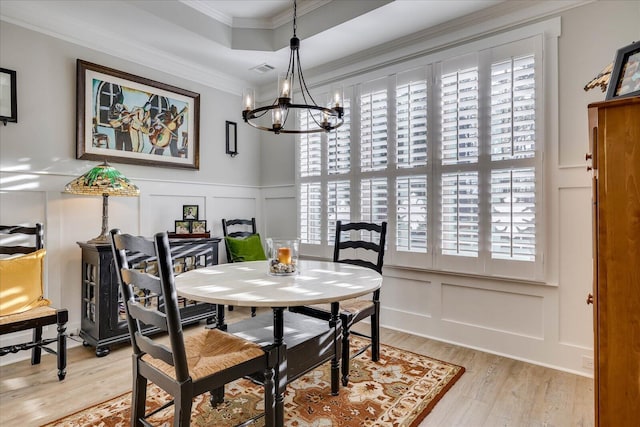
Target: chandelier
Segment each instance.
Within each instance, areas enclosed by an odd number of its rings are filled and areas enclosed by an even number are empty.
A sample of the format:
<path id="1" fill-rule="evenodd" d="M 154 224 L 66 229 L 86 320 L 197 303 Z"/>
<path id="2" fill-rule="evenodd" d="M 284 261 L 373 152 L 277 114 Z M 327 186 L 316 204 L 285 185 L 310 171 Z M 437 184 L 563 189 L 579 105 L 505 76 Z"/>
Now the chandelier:
<path id="1" fill-rule="evenodd" d="M 300 62 L 299 52 L 300 42 L 296 35 L 297 26 L 296 22 L 297 14 L 297 6 L 294 0 L 293 29 L 293 36 L 290 40 L 290 56 L 287 72 L 279 75 L 277 97 L 271 105 L 255 108 L 255 99 L 253 89 L 245 89 L 243 93 L 243 104 L 244 108 L 242 112 L 243 120 L 250 125 L 261 130 L 273 132 L 277 134 L 283 133 L 302 134 L 331 131 L 343 124 L 343 94 L 341 86 L 335 86 L 331 88 L 326 106 L 321 106 L 317 104 L 311 95 L 304 79 Z M 266 127 L 257 122 L 270 112 L 271 114 L 271 127 Z M 304 102 L 300 104 L 295 103 L 293 97 L 296 81 L 299 88 L 299 95 Z M 295 114 L 302 119 L 305 124 L 296 129 Z M 290 116 L 294 116 L 290 122 Z"/>

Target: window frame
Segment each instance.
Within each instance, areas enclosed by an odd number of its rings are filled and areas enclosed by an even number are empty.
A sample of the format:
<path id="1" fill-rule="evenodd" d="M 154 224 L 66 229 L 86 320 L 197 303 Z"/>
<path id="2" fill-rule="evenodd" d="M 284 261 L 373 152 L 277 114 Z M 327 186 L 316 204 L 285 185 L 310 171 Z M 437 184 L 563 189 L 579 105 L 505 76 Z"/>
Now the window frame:
<path id="1" fill-rule="evenodd" d="M 463 45 L 397 63 L 379 70 L 352 75 L 345 82 L 345 98 L 351 97 L 351 173 L 346 175 L 326 174 L 326 164 L 322 169 L 320 182 L 350 179 L 352 194 L 358 189 L 363 178 L 386 176 L 388 194 L 387 217 L 389 238 L 385 264 L 421 270 L 508 278 L 533 282 L 543 282 L 545 274 L 544 259 L 548 213 L 542 204 L 546 186 L 544 168 L 544 147 L 556 141 L 554 136 L 547 134 L 546 116 L 544 112 L 546 88 L 552 87 L 557 79 L 557 69 L 551 74 L 553 82 L 548 82 L 551 70 L 544 68 L 550 65 L 557 67 L 557 62 L 547 58 L 557 50 L 557 38 L 559 34 L 559 20 L 554 19 L 492 36 Z M 488 239 L 489 249 L 480 246 L 480 255 L 470 268 L 469 258 L 457 258 L 441 254 L 435 244 L 440 241 L 440 197 L 427 197 L 427 253 L 398 251 L 396 247 L 396 178 L 418 175 L 427 175 L 427 193 L 440 192 L 441 169 L 439 165 L 439 109 L 430 107 L 427 111 L 427 129 L 428 135 L 427 166 L 422 168 L 398 168 L 396 162 L 395 80 L 390 77 L 421 67 L 427 70 L 427 95 L 430 103 L 440 99 L 438 64 L 449 59 L 516 45 L 523 41 L 534 45 L 535 64 L 536 152 L 532 165 L 535 169 L 536 237 L 535 262 L 490 258 L 491 231 L 480 232 Z M 360 170 L 360 124 L 359 103 L 359 96 L 363 86 L 368 82 L 386 78 L 389 88 L 387 114 L 394 117 L 389 121 L 387 148 L 387 170 L 382 173 Z M 329 258 L 333 248 L 324 241 L 321 245 L 301 244 L 301 251 L 304 255 Z M 490 162 L 490 139 L 486 142 L 490 130 L 486 118 L 480 126 L 480 157 L 488 157 Z M 350 209 L 352 220 L 358 220 L 360 211 L 359 197 L 352 197 Z M 491 216 L 487 210 L 488 200 L 485 196 L 486 202 L 481 202 L 480 222 L 491 222 Z M 492 60 L 490 56 L 477 61 L 490 68 Z M 490 96 L 479 94 L 479 103 L 490 103 Z M 480 188 L 490 189 L 490 182 L 479 183 Z M 480 76 L 481 86 L 490 87 L 485 78 Z M 296 192 L 302 180 L 296 172 Z M 298 147 L 296 143 L 296 171 L 298 170 Z M 494 167 L 489 167 L 484 174 L 489 177 Z M 326 137 L 322 136 L 322 145 L 326 150 Z M 327 189 L 323 183 L 323 201 Z M 326 219 L 323 233 L 326 237 Z M 298 231 L 300 221 L 298 208 Z M 486 230 L 487 224 L 479 227 Z M 557 122 L 556 118 L 551 117 L 552 122 Z"/>

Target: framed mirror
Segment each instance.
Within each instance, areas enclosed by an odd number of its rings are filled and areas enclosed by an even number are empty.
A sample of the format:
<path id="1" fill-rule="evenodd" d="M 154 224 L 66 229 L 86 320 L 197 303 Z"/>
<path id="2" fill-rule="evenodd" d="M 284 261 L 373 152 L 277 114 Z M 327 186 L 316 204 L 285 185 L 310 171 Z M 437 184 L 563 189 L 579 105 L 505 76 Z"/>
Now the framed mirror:
<path id="1" fill-rule="evenodd" d="M 13 122 L 17 123 L 17 94 L 16 71 L 3 68 L 0 68 L 0 119 L 6 127 L 7 122 Z"/>
<path id="2" fill-rule="evenodd" d="M 237 124 L 234 122 L 226 121 L 226 154 L 228 154 L 232 157 L 234 157 L 238 154 L 237 139 Z"/>

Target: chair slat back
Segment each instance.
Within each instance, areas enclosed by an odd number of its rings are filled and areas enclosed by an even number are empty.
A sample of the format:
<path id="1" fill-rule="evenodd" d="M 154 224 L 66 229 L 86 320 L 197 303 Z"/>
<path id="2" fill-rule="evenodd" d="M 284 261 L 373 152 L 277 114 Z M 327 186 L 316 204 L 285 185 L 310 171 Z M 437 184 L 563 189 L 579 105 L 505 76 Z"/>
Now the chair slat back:
<path id="1" fill-rule="evenodd" d="M 386 241 L 387 222 L 383 222 L 379 225 L 374 223 L 361 222 L 345 223 L 337 221 L 333 261 L 336 262 L 346 263 L 370 268 L 382 274 Z M 346 258 L 342 251 L 348 249 L 357 250 L 361 249 L 371 251 L 375 256 L 375 263 L 365 259 Z M 343 233 L 353 231 L 358 232 L 360 237 L 356 239 L 348 239 L 342 240 Z M 371 235 L 371 240 L 366 241 L 362 239 L 362 232 L 378 233 L 378 237 L 377 242 Z"/>
<path id="2" fill-rule="evenodd" d="M 245 237 L 257 233 L 257 230 L 255 218 L 249 219 L 232 219 L 230 220 L 222 219 L 223 235 L 231 237 Z"/>
<path id="3" fill-rule="evenodd" d="M 42 223 L 36 223 L 33 227 L 29 226 L 12 225 L 8 226 L 4 225 L 0 225 L 0 254 L 6 255 L 25 254 L 31 253 L 44 248 L 44 228 Z"/>
<path id="4" fill-rule="evenodd" d="M 226 237 L 233 237 L 235 238 L 246 237 L 257 233 L 257 230 L 255 218 L 247 219 L 232 219 L 228 220 L 223 218 L 222 221 L 223 235 Z M 233 260 L 230 254 L 230 249 L 225 239 L 225 245 L 227 256 L 227 262 L 231 263 Z"/>
<path id="5" fill-rule="evenodd" d="M 140 237 L 122 233 L 118 230 L 111 230 L 112 247 L 122 294 L 126 303 L 125 308 L 134 354 L 138 357 L 148 354 L 175 367 L 177 381 L 183 381 L 189 377 L 177 295 L 175 287 L 171 254 L 167 232 L 155 234 L 153 241 Z M 142 257 L 147 258 L 156 258 L 158 266 L 158 276 L 138 271 L 132 268 L 129 260 Z M 148 326 L 153 326 L 168 332 L 170 344 L 168 347 L 160 342 L 158 336 L 144 336 L 144 329 Z"/>

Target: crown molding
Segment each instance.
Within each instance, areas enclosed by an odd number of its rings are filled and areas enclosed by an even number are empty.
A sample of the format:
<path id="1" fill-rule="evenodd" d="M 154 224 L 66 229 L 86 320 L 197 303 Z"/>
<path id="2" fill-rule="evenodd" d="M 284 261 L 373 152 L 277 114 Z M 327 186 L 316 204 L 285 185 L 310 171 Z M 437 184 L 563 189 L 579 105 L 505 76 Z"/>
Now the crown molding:
<path id="1" fill-rule="evenodd" d="M 82 22 L 67 22 L 47 16 L 44 21 L 46 25 L 42 25 L 42 22 L 37 23 L 34 15 L 28 13 L 24 16 L 10 16 L 0 13 L 0 20 L 77 45 L 104 53 L 111 56 L 153 69 L 158 69 L 158 63 L 164 64 L 160 71 L 213 88 L 236 95 L 240 95 L 244 87 L 251 86 L 248 82 L 186 60 L 170 54 L 166 51 L 145 45 L 136 45 L 136 49 L 118 49 L 119 46 L 130 45 L 130 40 L 125 36 L 114 32 L 100 31 L 98 27 Z M 75 34 L 82 34 L 82 38 L 76 37 Z"/>

